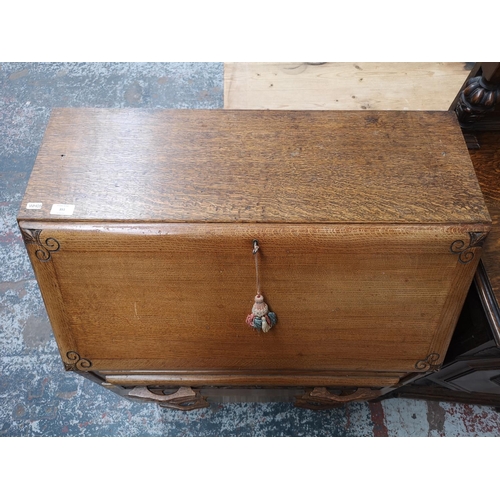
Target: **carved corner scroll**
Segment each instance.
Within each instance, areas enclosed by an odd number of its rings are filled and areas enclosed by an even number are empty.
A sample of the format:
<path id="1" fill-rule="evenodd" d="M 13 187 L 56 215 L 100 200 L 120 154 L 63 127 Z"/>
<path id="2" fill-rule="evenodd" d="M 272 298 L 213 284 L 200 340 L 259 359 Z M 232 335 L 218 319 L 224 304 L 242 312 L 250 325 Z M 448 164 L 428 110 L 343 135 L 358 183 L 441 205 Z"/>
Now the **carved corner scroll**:
<path id="1" fill-rule="evenodd" d="M 28 229 L 22 228 L 21 231 L 23 239 L 26 245 L 33 244 L 39 248 L 35 251 L 35 255 L 41 262 L 45 262 L 51 260 L 51 254 L 58 251 L 60 249 L 60 245 L 58 241 L 53 237 L 49 237 L 44 240 L 41 235 L 42 231 L 41 229 Z"/>
<path id="2" fill-rule="evenodd" d="M 452 243 L 450 247 L 450 251 L 455 254 L 459 255 L 458 261 L 462 263 L 466 264 L 472 261 L 475 255 L 475 248 L 482 247 L 487 236 L 488 232 L 469 232 L 469 242 L 468 246 L 463 240 L 457 240 Z"/>
<path id="3" fill-rule="evenodd" d="M 66 358 L 70 361 L 64 362 L 64 366 L 66 371 L 83 371 L 87 370 L 92 367 L 92 362 L 86 358 L 82 358 L 77 352 L 73 351 L 68 351 L 66 354 Z"/>
<path id="4" fill-rule="evenodd" d="M 420 371 L 431 371 L 439 369 L 441 365 L 436 362 L 440 359 L 440 354 L 436 353 L 430 353 L 425 359 L 417 361 L 415 364 L 415 368 Z"/>
<path id="5" fill-rule="evenodd" d="M 200 392 L 189 387 L 180 387 L 175 393 L 167 395 L 154 393 L 146 387 L 136 387 L 127 394 L 129 396 L 144 400 L 157 402 L 161 407 L 183 411 L 189 411 L 197 409 L 209 407 L 210 405 L 205 396 L 201 396 Z"/>

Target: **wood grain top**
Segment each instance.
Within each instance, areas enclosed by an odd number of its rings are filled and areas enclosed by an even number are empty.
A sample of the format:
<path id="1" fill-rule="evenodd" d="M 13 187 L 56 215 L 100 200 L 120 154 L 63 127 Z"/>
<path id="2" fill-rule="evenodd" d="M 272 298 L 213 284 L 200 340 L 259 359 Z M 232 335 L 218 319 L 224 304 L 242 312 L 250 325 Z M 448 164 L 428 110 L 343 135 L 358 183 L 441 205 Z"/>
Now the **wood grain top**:
<path id="1" fill-rule="evenodd" d="M 18 217 L 22 220 L 209 222 L 308 223 L 482 223 L 490 221 L 463 137 L 454 115 L 448 112 L 362 111 L 260 111 L 104 109 L 74 108 L 53 110 Z M 50 215 L 53 204 L 75 205 L 72 215 Z M 42 209 L 26 209 L 27 203 L 42 203 Z"/>

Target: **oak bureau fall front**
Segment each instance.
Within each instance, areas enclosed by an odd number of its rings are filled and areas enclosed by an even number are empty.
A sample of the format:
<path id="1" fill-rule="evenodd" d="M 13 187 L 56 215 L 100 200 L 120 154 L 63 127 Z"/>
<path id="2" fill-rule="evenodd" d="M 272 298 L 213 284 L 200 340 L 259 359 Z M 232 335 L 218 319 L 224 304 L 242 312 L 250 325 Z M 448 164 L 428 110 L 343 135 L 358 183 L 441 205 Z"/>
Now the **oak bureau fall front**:
<path id="1" fill-rule="evenodd" d="M 292 399 L 299 406 L 324 408 L 351 400 L 376 398 L 431 370 L 437 370 L 442 363 L 490 227 L 490 220 L 455 114 L 443 112 L 263 111 L 98 109 L 54 109 L 17 218 L 40 287 L 65 368 L 88 377 L 122 395 L 180 409 L 200 408 L 224 394 L 264 394 L 267 399 Z"/>

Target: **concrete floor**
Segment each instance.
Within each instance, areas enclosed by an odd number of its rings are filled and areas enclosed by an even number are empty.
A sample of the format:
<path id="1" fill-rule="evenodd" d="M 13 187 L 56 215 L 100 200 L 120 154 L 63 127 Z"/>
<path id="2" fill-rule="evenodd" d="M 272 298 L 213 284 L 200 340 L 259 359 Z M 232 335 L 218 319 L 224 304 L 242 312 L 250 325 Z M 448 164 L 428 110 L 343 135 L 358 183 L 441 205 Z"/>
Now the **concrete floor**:
<path id="1" fill-rule="evenodd" d="M 5 436 L 500 436 L 500 414 L 488 407 L 391 398 L 377 403 L 354 403 L 330 411 L 316 412 L 295 408 L 290 404 L 213 404 L 210 408 L 184 413 L 161 409 L 156 405 L 130 402 L 73 373 L 64 371 L 34 276 L 16 222 L 16 216 L 52 107 L 71 106 L 167 108 L 223 108 L 223 63 L 0 63 L 0 435 Z"/>

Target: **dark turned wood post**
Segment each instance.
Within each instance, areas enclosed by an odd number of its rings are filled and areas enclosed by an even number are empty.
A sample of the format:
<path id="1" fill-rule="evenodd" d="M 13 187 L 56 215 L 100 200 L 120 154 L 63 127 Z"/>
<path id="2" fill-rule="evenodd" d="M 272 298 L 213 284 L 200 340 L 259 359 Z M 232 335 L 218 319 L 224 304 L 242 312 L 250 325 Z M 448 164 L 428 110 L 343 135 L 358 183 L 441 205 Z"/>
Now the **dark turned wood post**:
<path id="1" fill-rule="evenodd" d="M 493 62 L 489 63 L 478 63 L 473 69 L 462 89 L 452 105 L 457 115 L 460 124 L 463 129 L 471 128 L 487 114 L 495 110 L 495 106 L 500 103 L 500 63 Z"/>

